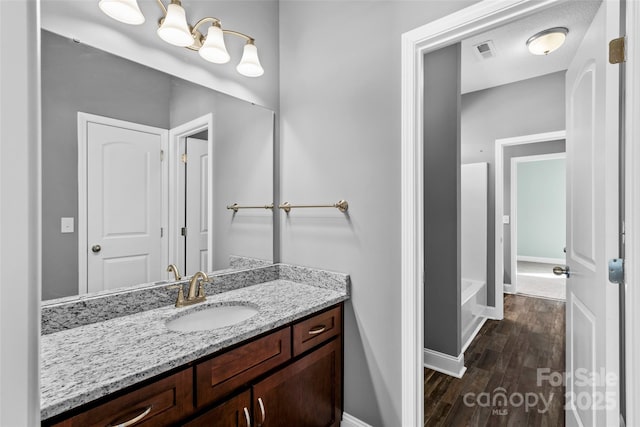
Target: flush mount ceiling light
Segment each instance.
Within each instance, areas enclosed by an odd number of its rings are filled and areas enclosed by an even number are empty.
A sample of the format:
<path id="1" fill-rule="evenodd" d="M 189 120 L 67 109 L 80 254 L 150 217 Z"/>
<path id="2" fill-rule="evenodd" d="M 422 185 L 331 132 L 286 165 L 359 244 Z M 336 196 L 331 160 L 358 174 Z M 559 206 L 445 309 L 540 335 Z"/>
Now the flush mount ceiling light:
<path id="1" fill-rule="evenodd" d="M 207 17 L 200 19 L 193 27 L 188 24 L 185 11 L 180 0 L 171 0 L 170 4 L 165 7 L 161 0 L 156 0 L 164 16 L 159 20 L 158 36 L 167 43 L 197 51 L 203 59 L 216 64 L 223 64 L 230 61 L 230 56 L 225 47 L 224 34 L 240 37 L 246 41 L 242 57 L 236 68 L 239 73 L 248 77 L 259 77 L 265 73 L 260 63 L 254 39 L 248 35 L 235 31 L 223 29 L 219 18 Z M 132 25 L 139 25 L 145 22 L 145 18 L 140 9 L 136 0 L 99 0 L 99 7 L 106 15 L 121 22 Z M 197 29 L 206 24 L 210 24 L 205 35 Z"/>
<path id="2" fill-rule="evenodd" d="M 530 52 L 535 55 L 546 55 L 558 49 L 564 42 L 568 33 L 568 29 L 564 27 L 555 27 L 539 32 L 528 39 L 526 43 Z"/>

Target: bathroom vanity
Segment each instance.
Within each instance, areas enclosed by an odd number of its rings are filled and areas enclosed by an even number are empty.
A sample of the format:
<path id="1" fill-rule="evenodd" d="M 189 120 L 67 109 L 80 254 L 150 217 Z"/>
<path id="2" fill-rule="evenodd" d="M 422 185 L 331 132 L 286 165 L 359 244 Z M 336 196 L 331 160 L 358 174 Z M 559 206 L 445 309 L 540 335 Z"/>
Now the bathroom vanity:
<path id="1" fill-rule="evenodd" d="M 79 312 L 86 303 L 53 303 L 45 316 L 49 333 L 42 336 L 41 411 L 44 426 L 132 425 L 141 426 L 183 425 L 188 426 L 339 426 L 342 415 L 342 375 L 343 303 L 349 296 L 349 277 L 345 275 L 286 265 L 277 264 L 269 267 L 213 275 L 213 284 L 207 284 L 207 301 L 183 309 L 165 305 L 131 314 L 120 312 L 117 317 L 83 325 L 67 325 L 56 331 L 51 323 L 58 318 L 58 325 L 71 318 L 60 315 L 63 311 Z M 240 304 L 253 307 L 258 311 L 252 317 L 230 326 L 204 331 L 178 332 L 167 329 L 167 322 L 180 316 L 211 307 L 222 307 Z M 166 290 L 166 283 L 120 294 L 120 307 L 125 297 L 134 300 L 152 291 Z"/>

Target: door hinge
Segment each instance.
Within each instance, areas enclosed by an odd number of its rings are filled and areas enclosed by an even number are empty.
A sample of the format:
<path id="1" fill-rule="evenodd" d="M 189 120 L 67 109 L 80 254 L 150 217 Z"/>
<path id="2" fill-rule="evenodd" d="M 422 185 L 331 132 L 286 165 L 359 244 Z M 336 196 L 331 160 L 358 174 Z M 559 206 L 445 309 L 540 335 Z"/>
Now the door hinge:
<path id="1" fill-rule="evenodd" d="M 160 236 L 162 239 L 164 232 L 164 230 L 161 226 L 160 232 Z"/>
<path id="2" fill-rule="evenodd" d="M 625 36 L 618 38 L 614 39 L 609 42 L 609 62 L 612 64 L 617 64 L 622 63 L 626 61 L 625 46 Z"/>
<path id="3" fill-rule="evenodd" d="M 185 227 L 181 227 L 181 236 L 185 236 L 186 238 L 187 234 L 187 228 Z"/>
<path id="4" fill-rule="evenodd" d="M 185 153 L 181 155 L 181 162 L 184 164 L 188 163 L 187 162 L 187 154 Z"/>
<path id="5" fill-rule="evenodd" d="M 624 260 L 620 258 L 616 258 L 618 259 L 613 259 L 609 260 L 609 266 L 608 264 L 609 274 L 609 280 L 611 283 L 620 284 L 624 283 Z"/>
<path id="6" fill-rule="evenodd" d="M 160 150 L 160 158 L 161 162 L 164 161 L 164 150 Z"/>

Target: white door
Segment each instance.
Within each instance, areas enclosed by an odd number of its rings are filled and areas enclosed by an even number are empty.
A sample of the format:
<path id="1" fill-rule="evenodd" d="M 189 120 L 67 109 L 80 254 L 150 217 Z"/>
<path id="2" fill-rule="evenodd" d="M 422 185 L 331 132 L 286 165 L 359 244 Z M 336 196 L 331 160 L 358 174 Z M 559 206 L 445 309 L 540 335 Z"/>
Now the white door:
<path id="1" fill-rule="evenodd" d="M 567 286 L 566 386 L 567 397 L 566 426 L 613 426 L 619 424 L 618 391 L 618 325 L 617 286 L 608 282 L 607 260 L 618 256 L 618 148 L 618 66 L 608 64 L 608 41 L 618 36 L 619 5 L 617 1 L 604 1 L 595 17 L 566 74 L 567 166 L 567 248 L 566 263 L 570 270 Z"/>
<path id="2" fill-rule="evenodd" d="M 163 134 L 166 141 L 167 131 L 120 121 L 111 121 L 117 125 L 92 122 L 86 123 L 86 189 L 87 235 L 86 246 L 81 244 L 80 250 L 85 250 L 87 258 L 87 291 L 91 292 L 160 280 L 163 274 L 162 239 L 162 163 L 161 154 Z M 156 129 L 151 133 L 140 129 Z"/>
<path id="3" fill-rule="evenodd" d="M 209 271 L 207 262 L 208 252 L 208 141 L 194 138 L 186 138 L 187 161 L 186 166 L 186 195 L 185 218 L 187 233 L 185 245 L 186 257 L 186 274 L 191 275 L 198 271 Z"/>

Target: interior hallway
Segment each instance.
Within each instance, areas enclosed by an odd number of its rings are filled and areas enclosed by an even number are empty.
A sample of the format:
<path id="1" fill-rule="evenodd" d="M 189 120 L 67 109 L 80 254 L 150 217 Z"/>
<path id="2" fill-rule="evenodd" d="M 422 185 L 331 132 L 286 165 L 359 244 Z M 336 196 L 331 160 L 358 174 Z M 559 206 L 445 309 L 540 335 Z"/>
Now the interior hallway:
<path id="1" fill-rule="evenodd" d="M 549 374 L 565 372 L 565 302 L 517 295 L 504 295 L 504 319 L 500 321 L 488 320 L 482 328 L 465 353 L 465 365 L 468 369 L 461 380 L 429 369 L 425 369 L 425 426 L 465 427 L 500 426 L 564 426 L 564 386 L 555 382 L 557 376 L 547 379 Z M 508 402 L 502 407 L 505 391 Z"/>

